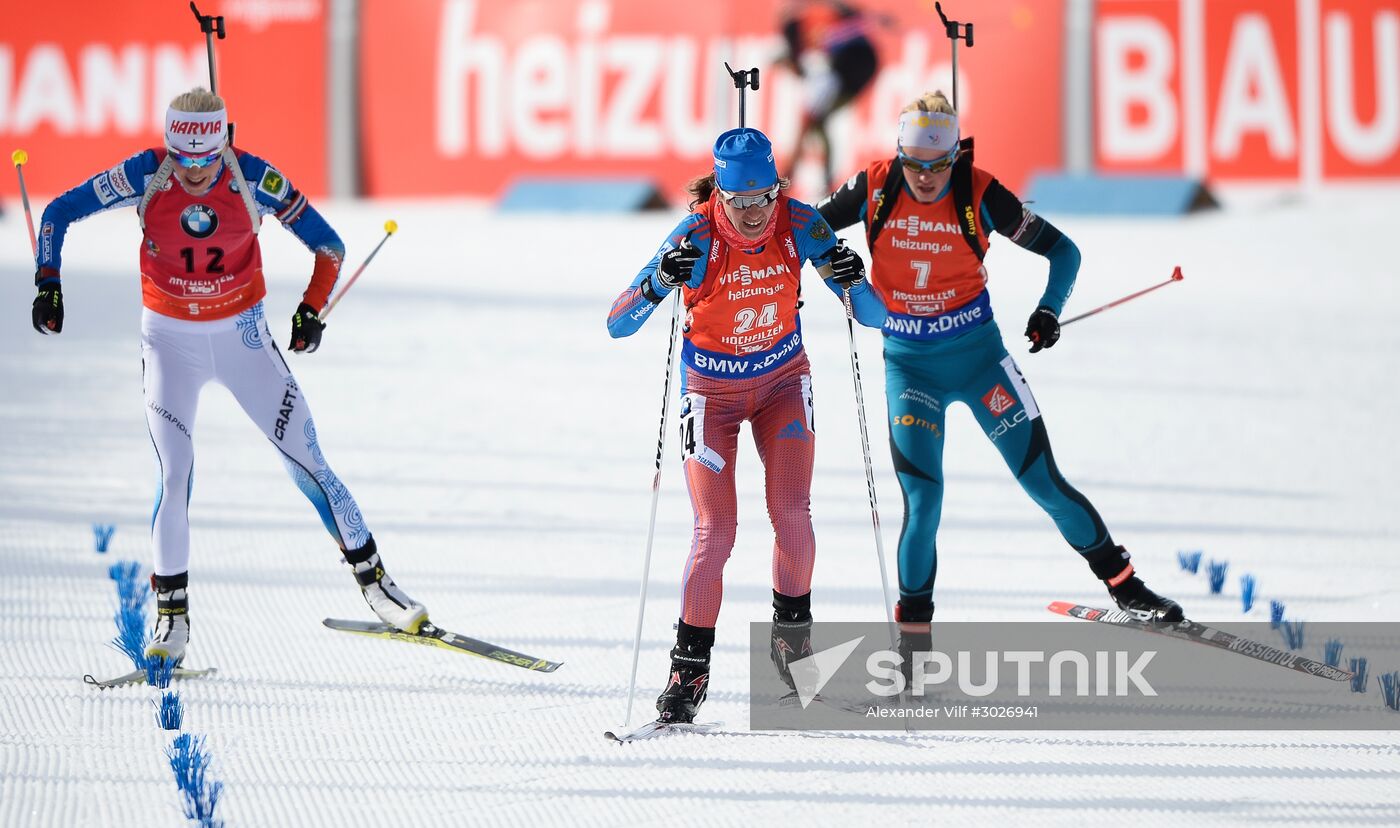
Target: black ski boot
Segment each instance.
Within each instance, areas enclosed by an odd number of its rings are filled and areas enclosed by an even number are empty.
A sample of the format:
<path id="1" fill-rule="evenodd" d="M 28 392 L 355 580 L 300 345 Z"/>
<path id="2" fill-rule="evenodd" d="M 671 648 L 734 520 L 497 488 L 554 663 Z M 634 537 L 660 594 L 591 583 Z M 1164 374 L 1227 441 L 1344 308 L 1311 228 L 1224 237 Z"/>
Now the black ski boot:
<path id="1" fill-rule="evenodd" d="M 1173 623 L 1184 620 L 1184 612 L 1178 603 L 1154 592 L 1136 575 L 1128 552 L 1121 546 L 1112 545 L 1111 540 L 1100 550 L 1083 553 L 1096 576 L 1104 581 L 1109 593 L 1119 608 L 1144 620 Z"/>
<path id="2" fill-rule="evenodd" d="M 901 598 L 895 608 L 895 617 L 899 632 L 898 649 L 901 659 L 901 671 L 905 679 L 906 693 L 912 685 L 912 670 L 916 654 L 932 652 L 931 621 L 934 610 L 934 602 L 928 598 Z"/>
<path id="3" fill-rule="evenodd" d="M 810 592 L 796 597 L 786 596 L 774 590 L 773 595 L 774 616 L 772 624 L 770 658 L 781 680 L 792 690 L 797 690 L 797 683 L 792 674 L 791 663 L 812 656 L 811 634 L 812 618 L 810 611 Z M 813 686 L 815 677 L 803 678 L 804 686 Z"/>
<path id="4" fill-rule="evenodd" d="M 677 642 L 671 653 L 671 672 L 667 687 L 657 699 L 658 721 L 668 723 L 688 723 L 693 721 L 707 694 L 711 652 L 715 638 L 715 628 L 692 627 L 680 619 L 677 629 Z"/>

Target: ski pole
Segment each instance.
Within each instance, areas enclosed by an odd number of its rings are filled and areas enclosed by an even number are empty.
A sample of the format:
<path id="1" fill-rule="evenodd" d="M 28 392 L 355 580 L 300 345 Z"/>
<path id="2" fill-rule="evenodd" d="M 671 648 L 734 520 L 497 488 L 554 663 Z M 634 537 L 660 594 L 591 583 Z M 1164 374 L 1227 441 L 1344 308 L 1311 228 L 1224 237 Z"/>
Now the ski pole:
<path id="1" fill-rule="evenodd" d="M 1175 268 L 1169 279 L 1084 313 L 1060 322 L 1060 327 L 1076 322 L 1132 300 L 1165 286 L 1184 279 L 1180 265 Z"/>
<path id="2" fill-rule="evenodd" d="M 898 649 L 895 619 L 890 597 L 889 586 L 873 471 L 873 467 L 860 371 L 854 333 L 855 328 L 854 311 L 849 289 L 843 286 L 842 297 L 846 315 L 849 353 L 851 364 L 868 496 L 875 539 L 875 545 L 880 574 L 882 597 L 886 613 L 892 651 Z M 830 276 L 830 265 L 817 268 L 824 279 Z"/>
<path id="3" fill-rule="evenodd" d="M 669 414 L 669 396 L 674 366 L 678 325 L 681 303 L 681 289 L 676 287 L 672 316 L 657 448 L 656 452 L 650 513 L 644 557 L 628 694 L 628 700 L 623 726 L 629 726 L 635 695 L 636 681 L 648 588 L 659 495 L 659 488 Z"/>
<path id="4" fill-rule="evenodd" d="M 28 229 L 28 235 L 31 242 L 31 248 L 37 262 L 37 240 L 32 219 L 31 209 L 23 174 L 22 167 L 28 160 L 27 152 L 22 149 L 17 149 L 12 152 L 11 159 L 15 167 L 18 178 L 22 202 Z"/>
<path id="5" fill-rule="evenodd" d="M 332 298 L 318 316 L 323 323 L 338 302 L 343 298 L 373 259 L 390 236 L 396 232 L 398 228 L 396 221 L 390 220 L 384 224 L 385 235 L 374 248 L 336 296 Z"/>

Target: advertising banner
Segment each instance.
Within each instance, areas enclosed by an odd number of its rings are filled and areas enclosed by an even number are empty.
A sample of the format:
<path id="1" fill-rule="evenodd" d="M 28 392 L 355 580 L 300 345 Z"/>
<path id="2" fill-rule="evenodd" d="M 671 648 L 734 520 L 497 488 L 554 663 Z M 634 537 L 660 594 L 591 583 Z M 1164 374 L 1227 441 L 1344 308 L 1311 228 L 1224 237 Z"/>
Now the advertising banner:
<path id="1" fill-rule="evenodd" d="M 647 0 L 521 0 L 507 4 L 475 0 L 425 0 L 413 4 L 366 0 L 361 5 L 361 96 L 366 190 L 369 195 L 496 195 L 517 176 L 639 176 L 657 181 L 670 201 L 682 201 L 685 182 L 711 168 L 710 150 L 717 133 L 738 125 L 738 94 L 722 66 L 760 67 L 760 90 L 748 92 L 747 123 L 769 133 L 781 170 L 791 163 L 810 85 L 778 63 L 784 52 L 779 0 L 718 0 L 701 4 L 659 6 Z M 974 48 L 959 48 L 959 102 L 966 134 L 976 135 L 978 163 L 1016 189 L 1033 169 L 1059 167 L 1063 4 L 1055 0 L 1020 0 L 993 4 L 943 4 L 962 7 L 975 23 Z M 924 91 L 952 92 L 951 47 L 930 1 L 876 0 L 859 4 L 879 55 L 879 72 L 866 93 L 832 122 L 835 182 L 893 153 L 898 111 Z M 794 168 L 801 196 L 820 197 L 812 146 Z"/>
<path id="2" fill-rule="evenodd" d="M 1386 0 L 1301 0 L 1287 3 L 1255 0 L 1099 0 L 1095 25 L 1095 122 L 1097 167 L 1108 172 L 1182 172 L 1215 180 L 1323 182 L 1400 178 L 1400 7 Z"/>
<path id="3" fill-rule="evenodd" d="M 39 196 L 59 193 L 134 153 L 162 143 L 161 120 L 171 98 L 193 87 L 210 85 L 205 37 L 186 2 L 117 2 L 76 4 L 69 13 L 35 11 L 6 0 L 0 37 L 0 147 L 27 150 L 31 159 L 24 169 L 28 188 Z M 304 191 L 314 195 L 326 190 L 325 0 L 200 0 L 201 13 L 226 16 L 226 39 L 215 41 L 219 90 L 236 125 L 235 143 L 275 163 Z"/>

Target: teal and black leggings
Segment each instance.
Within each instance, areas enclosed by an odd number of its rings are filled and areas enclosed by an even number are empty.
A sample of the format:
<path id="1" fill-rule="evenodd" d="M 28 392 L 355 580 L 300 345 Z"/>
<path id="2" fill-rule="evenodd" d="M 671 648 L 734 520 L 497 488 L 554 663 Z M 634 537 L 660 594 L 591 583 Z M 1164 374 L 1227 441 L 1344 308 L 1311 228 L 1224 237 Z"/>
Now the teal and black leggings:
<path id="1" fill-rule="evenodd" d="M 1108 531 L 1092 504 L 1066 481 L 1055 464 L 1044 423 L 1026 381 L 1003 344 L 997 325 L 992 321 L 952 339 L 930 342 L 884 337 L 891 454 L 906 507 L 898 548 L 899 586 L 904 609 L 931 608 L 937 564 L 936 539 L 943 499 L 943 450 L 946 408 L 955 401 L 965 403 L 1029 496 L 1050 516 L 1066 541 L 1080 553 L 1093 553 L 1112 545 Z"/>

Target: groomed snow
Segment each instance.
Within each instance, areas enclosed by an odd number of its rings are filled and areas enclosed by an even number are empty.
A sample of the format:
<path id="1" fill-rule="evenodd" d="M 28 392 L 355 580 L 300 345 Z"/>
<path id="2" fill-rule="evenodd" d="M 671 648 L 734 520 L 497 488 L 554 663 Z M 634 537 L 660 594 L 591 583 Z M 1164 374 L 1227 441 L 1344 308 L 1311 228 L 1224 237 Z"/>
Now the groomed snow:
<path id="1" fill-rule="evenodd" d="M 347 240 L 353 269 L 395 218 L 401 228 L 333 316 L 319 354 L 290 356 L 330 462 L 358 498 L 392 573 L 446 627 L 567 663 L 555 674 L 536 674 L 450 653 L 332 633 L 321 618 L 369 615 L 314 512 L 225 390 L 206 387 L 196 429 L 190 663 L 218 665 L 218 677 L 180 685 L 188 731 L 207 735 L 227 825 L 707 824 L 1075 824 L 1132 821 L 1181 824 L 1395 824 L 1400 821 L 1400 740 L 1395 733 L 748 733 L 746 623 L 768 617 L 771 534 L 762 505 L 760 468 L 750 440 L 740 440 L 740 535 L 729 566 L 706 717 L 727 722 L 726 733 L 616 746 L 599 736 L 623 718 L 668 331 L 664 316 L 630 339 L 611 341 L 603 326 L 610 304 L 679 216 L 505 216 L 454 203 L 332 204 L 325 211 Z M 1007 341 L 1035 391 L 1064 474 L 1094 502 L 1153 587 L 1180 600 L 1197 620 L 1242 620 L 1237 576 L 1258 577 L 1260 621 L 1274 598 L 1301 620 L 1399 620 L 1397 389 L 1394 189 L 1236 202 L 1230 210 L 1174 221 L 1059 219 L 1085 255 L 1068 316 L 1185 271 L 1185 282 L 1068 328 L 1054 350 L 1028 356 L 1019 333 L 1044 283 L 1044 262 L 998 238 L 988 259 L 993 299 Z M 0 643 L 0 825 L 185 825 L 147 687 L 96 692 L 79 677 L 125 673 L 130 664 L 109 646 L 116 593 L 105 569 L 117 558 L 148 562 L 155 465 L 142 408 L 136 220 L 131 211 L 98 216 L 72 229 L 65 254 L 66 332 L 42 338 L 29 329 L 32 265 L 17 202 L 0 221 Z M 937 618 L 1056 621 L 1043 607 L 1056 599 L 1103 603 L 1105 596 L 960 407 L 949 418 Z M 883 615 L 840 305 L 810 275 L 804 316 L 820 425 L 812 508 L 819 542 L 813 608 L 818 620 L 877 620 Z M 634 724 L 644 717 L 663 679 L 691 518 L 672 439 L 668 445 Z M 902 512 L 886 449 L 879 333 L 858 333 L 890 568 Z M 268 318 L 282 345 L 311 257 L 271 221 L 262 233 L 269 285 Z M 1231 563 L 1224 597 L 1176 565 L 1179 548 Z M 118 525 L 109 554 L 94 554 L 91 523 Z"/>

